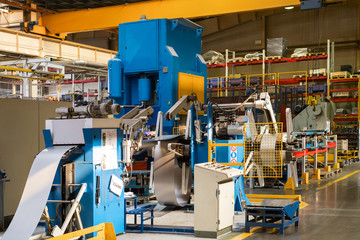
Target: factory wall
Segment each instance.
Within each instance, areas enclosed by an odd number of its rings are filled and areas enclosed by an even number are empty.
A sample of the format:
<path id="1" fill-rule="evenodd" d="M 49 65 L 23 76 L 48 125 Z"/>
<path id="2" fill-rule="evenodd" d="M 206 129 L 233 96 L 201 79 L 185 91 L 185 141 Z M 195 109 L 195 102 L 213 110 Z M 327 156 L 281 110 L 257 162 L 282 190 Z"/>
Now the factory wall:
<path id="1" fill-rule="evenodd" d="M 112 50 L 117 50 L 118 46 L 117 41 L 117 34 L 115 33 L 110 32 L 106 31 L 90 31 L 88 32 L 76 33 L 70 34 L 67 36 L 67 40 L 76 42 L 89 45 Z"/>
<path id="2" fill-rule="evenodd" d="M 297 10 L 293 10 L 278 14 L 267 16 L 265 22 L 265 38 L 273 38 L 282 37 L 287 40 L 288 50 L 287 55 L 289 58 L 295 47 L 322 47 L 326 49 L 326 44 L 327 38 L 335 42 L 335 71 L 340 71 L 340 65 L 349 64 L 355 69 L 357 64 L 357 43 L 359 31 L 359 22 L 358 20 L 359 8 L 349 5 L 335 5 L 316 10 L 303 11 Z M 233 17 L 221 18 L 216 22 L 212 19 L 197 22 L 205 28 L 203 39 L 203 53 L 213 50 L 224 53 L 226 48 L 240 53 L 236 56 L 243 56 L 247 53 L 254 52 L 262 50 L 263 28 L 263 22 L 261 19 L 249 21 L 242 24 L 231 24 L 231 21 L 238 21 L 238 19 Z M 267 72 L 277 72 L 306 70 L 326 67 L 326 60 L 319 60 L 299 63 L 273 64 L 267 67 Z M 252 74 L 261 73 L 261 66 L 255 66 L 239 67 L 235 68 L 235 73 Z M 208 76 L 221 76 L 225 74 L 225 69 L 213 69 L 208 71 Z M 215 23 L 221 26 L 227 25 L 232 27 L 218 31 L 213 31 Z"/>
<path id="3" fill-rule="evenodd" d="M 0 99 L 0 110 L 1 114 L 0 121 L 0 169 L 5 169 L 10 182 L 5 184 L 5 216 L 13 215 L 15 212 L 21 197 L 25 183 L 33 161 L 37 153 L 44 149 L 44 143 L 42 131 L 45 127 L 45 120 L 51 118 L 56 117 L 55 108 L 63 106 L 70 106 L 72 103 L 58 102 L 51 102 L 31 100 L 9 99 Z"/>

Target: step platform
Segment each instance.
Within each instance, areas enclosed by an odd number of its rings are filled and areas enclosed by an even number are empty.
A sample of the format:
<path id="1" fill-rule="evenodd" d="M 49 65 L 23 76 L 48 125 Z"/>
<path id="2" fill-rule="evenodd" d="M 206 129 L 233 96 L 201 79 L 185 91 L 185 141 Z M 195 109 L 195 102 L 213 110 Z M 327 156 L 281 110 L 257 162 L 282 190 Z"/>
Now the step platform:
<path id="1" fill-rule="evenodd" d="M 280 234 L 284 234 L 284 228 L 294 223 L 297 227 L 299 223 L 299 211 L 300 201 L 287 200 L 273 199 L 264 199 L 263 201 L 255 205 L 247 205 L 245 208 L 245 228 L 246 232 L 250 232 L 250 227 L 260 227 L 279 228 Z"/>

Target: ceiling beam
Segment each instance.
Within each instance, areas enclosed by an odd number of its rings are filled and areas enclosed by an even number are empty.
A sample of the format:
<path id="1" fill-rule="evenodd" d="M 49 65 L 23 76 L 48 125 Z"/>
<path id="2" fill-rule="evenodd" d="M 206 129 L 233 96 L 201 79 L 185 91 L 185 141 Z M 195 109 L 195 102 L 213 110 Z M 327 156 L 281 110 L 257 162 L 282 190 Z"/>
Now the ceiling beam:
<path id="1" fill-rule="evenodd" d="M 120 23 L 136 21 L 140 19 L 143 14 L 148 19 L 167 18 L 171 19 L 176 18 L 195 18 L 212 16 L 232 13 L 256 11 L 284 7 L 289 5 L 294 6 L 300 5 L 300 0 L 244 0 L 222 0 L 224 1 L 214 0 L 153 0 L 136 3 L 106 7 L 62 13 L 51 15 L 42 16 L 39 20 L 40 25 L 46 28 L 49 32 L 54 34 L 65 33 L 79 32 L 104 29 L 113 28 L 117 27 Z"/>

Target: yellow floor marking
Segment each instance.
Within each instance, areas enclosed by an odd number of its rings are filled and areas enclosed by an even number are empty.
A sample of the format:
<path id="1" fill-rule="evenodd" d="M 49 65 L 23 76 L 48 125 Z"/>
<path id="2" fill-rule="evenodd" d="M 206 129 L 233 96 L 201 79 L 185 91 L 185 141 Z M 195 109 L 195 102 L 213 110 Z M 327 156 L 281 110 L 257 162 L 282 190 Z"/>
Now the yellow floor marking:
<path id="1" fill-rule="evenodd" d="M 323 189 L 336 183 L 337 182 L 341 181 L 359 172 L 360 172 L 360 170 L 357 170 L 353 172 L 340 178 L 326 184 L 325 185 L 318 188 L 319 190 L 322 189 Z"/>
<path id="2" fill-rule="evenodd" d="M 307 202 L 301 201 L 299 208 L 300 209 L 302 209 L 308 206 L 310 204 L 305 203 Z"/>
<path id="3" fill-rule="evenodd" d="M 230 239 L 231 240 L 241 240 L 246 238 L 252 235 L 257 231 L 261 229 L 261 227 L 255 227 L 251 229 L 250 232 L 251 233 L 242 233 L 239 235 L 235 237 Z"/>

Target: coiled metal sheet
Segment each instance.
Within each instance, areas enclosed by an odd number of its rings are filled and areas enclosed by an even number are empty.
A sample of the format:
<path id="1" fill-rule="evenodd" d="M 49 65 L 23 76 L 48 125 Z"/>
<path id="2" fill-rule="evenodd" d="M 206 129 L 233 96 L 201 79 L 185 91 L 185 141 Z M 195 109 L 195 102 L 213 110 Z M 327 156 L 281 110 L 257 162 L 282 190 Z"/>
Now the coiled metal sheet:
<path id="1" fill-rule="evenodd" d="M 34 231 L 40 219 L 47 201 L 59 163 L 64 155 L 66 155 L 75 146 L 53 146 L 55 147 L 46 148 L 36 156 L 33 163 L 19 204 L 16 212 L 7 230 L 1 239 L 2 240 L 26 240 L 30 238 Z"/>
<path id="2" fill-rule="evenodd" d="M 191 170 L 191 166 L 186 166 L 185 173 L 185 194 L 182 191 L 183 172 L 182 168 L 182 164 L 179 164 L 179 160 L 175 153 L 169 151 L 167 147 L 169 143 L 175 143 L 178 141 L 178 137 L 174 139 L 164 139 L 163 141 L 159 141 L 157 145 L 154 150 L 154 188 L 157 200 L 161 205 L 170 206 L 184 206 L 188 202 L 190 198 L 191 182 L 192 177 Z"/>

